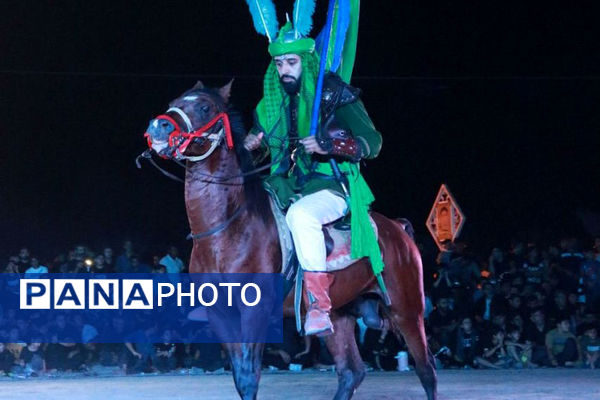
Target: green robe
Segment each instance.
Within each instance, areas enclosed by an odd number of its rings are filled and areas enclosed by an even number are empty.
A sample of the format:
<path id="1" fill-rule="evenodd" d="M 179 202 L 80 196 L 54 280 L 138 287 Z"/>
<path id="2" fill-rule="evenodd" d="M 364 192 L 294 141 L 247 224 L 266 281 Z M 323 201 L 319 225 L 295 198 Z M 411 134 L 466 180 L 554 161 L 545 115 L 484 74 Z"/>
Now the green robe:
<path id="1" fill-rule="evenodd" d="M 262 149 L 271 153 L 271 160 L 275 162 L 271 169 L 271 175 L 264 180 L 266 190 L 272 194 L 281 209 L 285 209 L 294 201 L 302 197 L 320 190 L 330 190 L 344 198 L 343 191 L 339 183 L 335 180 L 331 166 L 325 157 L 306 154 L 300 150 L 294 172 L 280 167 L 285 157 L 285 149 L 289 144 L 288 136 L 289 128 L 289 97 L 285 95 L 280 106 L 280 116 L 268 131 L 262 127 L 266 125 L 259 118 L 267 114 L 264 97 L 259 103 L 255 113 L 255 126 L 251 133 L 264 132 Z M 356 258 L 369 257 L 375 275 L 380 274 L 384 267 L 376 237 L 369 221 L 368 211 L 374 199 L 373 194 L 360 173 L 359 163 L 345 162 L 337 163 L 340 170 L 348 180 L 350 196 L 348 200 L 351 217 L 352 244 L 351 257 Z M 363 158 L 372 159 L 378 155 L 382 144 L 381 134 L 376 130 L 364 107 L 363 102 L 359 100 L 340 107 L 334 111 L 336 120 L 341 127 L 350 131 L 361 148 Z M 313 170 L 319 174 L 309 174 L 315 158 L 321 159 Z M 281 123 L 288 124 L 286 129 L 279 129 Z M 301 138 L 308 134 L 299 129 Z"/>
<path id="2" fill-rule="evenodd" d="M 309 176 L 310 168 L 313 163 L 313 157 L 307 154 L 299 154 L 295 168 L 295 173 L 281 170 L 281 162 L 272 166 L 270 176 L 265 179 L 265 187 L 275 198 L 280 208 L 285 209 L 294 201 L 301 197 L 322 190 L 327 189 L 344 197 L 343 191 L 338 181 L 332 178 L 333 174 L 331 166 L 325 157 L 316 156 L 320 161 L 315 169 L 315 176 Z M 382 136 L 375 128 L 364 107 L 360 100 L 341 107 L 334 111 L 336 120 L 341 127 L 351 132 L 362 150 L 363 158 L 370 159 L 375 158 L 379 153 L 382 143 Z M 272 132 L 265 132 L 265 137 L 263 149 L 271 154 L 272 160 L 276 160 L 282 156 L 282 148 L 287 147 L 289 143 L 286 137 L 277 137 L 275 128 Z M 351 162 L 347 161 L 339 163 L 340 169 L 345 172 L 349 171 Z M 289 99 L 285 98 L 281 113 L 287 113 Z M 260 121 L 257 121 L 257 126 L 252 130 L 255 134 L 262 131 Z M 302 138 L 308 135 L 299 133 Z M 286 118 L 286 123 L 291 120 Z M 357 163 L 353 164 L 358 167 Z"/>

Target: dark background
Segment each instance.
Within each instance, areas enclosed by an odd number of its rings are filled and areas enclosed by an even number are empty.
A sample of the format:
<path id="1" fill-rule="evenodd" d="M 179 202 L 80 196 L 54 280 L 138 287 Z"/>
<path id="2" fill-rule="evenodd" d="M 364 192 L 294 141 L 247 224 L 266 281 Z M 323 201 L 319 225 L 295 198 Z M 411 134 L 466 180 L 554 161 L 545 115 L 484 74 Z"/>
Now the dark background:
<path id="1" fill-rule="evenodd" d="M 364 173 L 376 195 L 376 209 L 390 216 L 405 216 L 412 220 L 421 238 L 428 241 L 424 223 L 440 184 L 447 183 L 468 218 L 462 236 L 481 249 L 495 243 L 506 245 L 511 238 L 550 241 L 565 235 L 595 233 L 585 230 L 578 215 L 600 212 L 598 173 L 600 83 L 597 14 L 582 4 L 511 2 L 447 2 L 443 4 L 397 1 L 363 1 L 354 85 L 363 89 L 366 107 L 385 140 L 380 158 L 368 163 Z M 263 90 L 261 77 L 267 67 L 266 38 L 256 35 L 243 0 L 141 1 L 5 1 L 0 20 L 0 113 L 2 145 L 0 149 L 0 257 L 26 246 L 47 257 L 81 242 L 95 247 L 120 243 L 125 237 L 162 249 L 170 241 L 183 246 L 188 229 L 181 184 L 167 180 L 149 165 L 138 171 L 133 159 L 146 148 L 142 135 L 149 120 L 198 79 L 217 86 L 236 76 L 232 100 L 248 119 Z M 318 1 L 315 26 L 322 26 L 326 5 Z M 276 1 L 281 22 L 293 1 Z"/>

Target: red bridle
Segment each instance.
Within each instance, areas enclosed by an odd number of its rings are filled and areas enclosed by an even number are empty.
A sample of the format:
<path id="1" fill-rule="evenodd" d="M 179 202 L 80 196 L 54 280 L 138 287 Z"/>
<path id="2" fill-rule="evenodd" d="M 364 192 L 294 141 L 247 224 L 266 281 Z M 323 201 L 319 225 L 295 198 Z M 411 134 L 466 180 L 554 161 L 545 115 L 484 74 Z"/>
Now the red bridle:
<path id="1" fill-rule="evenodd" d="M 183 154 L 194 139 L 199 138 L 207 138 L 210 140 L 220 140 L 220 136 L 215 133 L 207 132 L 220 121 L 222 121 L 227 146 L 228 150 L 233 148 L 233 142 L 229 118 L 225 111 L 218 114 L 206 124 L 200 128 L 191 132 L 186 132 L 182 130 L 178 122 L 173 118 L 166 114 L 162 114 L 156 117 L 155 121 L 165 120 L 172 124 L 174 129 L 170 134 L 168 140 L 168 154 L 159 154 L 159 156 L 166 159 L 171 158 L 182 158 Z M 149 148 L 152 149 L 152 139 L 149 132 L 145 132 L 144 136 L 146 137 Z M 210 136 L 219 136 L 215 138 Z"/>

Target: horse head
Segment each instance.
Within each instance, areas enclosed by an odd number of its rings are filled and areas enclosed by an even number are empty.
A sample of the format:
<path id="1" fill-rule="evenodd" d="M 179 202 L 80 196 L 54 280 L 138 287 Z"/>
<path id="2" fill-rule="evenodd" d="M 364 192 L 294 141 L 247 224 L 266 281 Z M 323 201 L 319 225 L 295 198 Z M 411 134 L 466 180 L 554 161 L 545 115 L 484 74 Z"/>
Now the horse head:
<path id="1" fill-rule="evenodd" d="M 223 87 L 214 89 L 207 88 L 199 81 L 190 89 L 169 103 L 169 107 L 167 111 L 151 120 L 145 134 L 150 148 L 163 158 L 170 159 L 186 159 L 197 161 L 207 158 L 220 144 L 225 143 L 229 150 L 233 147 L 233 141 L 227 109 L 233 80 Z"/>

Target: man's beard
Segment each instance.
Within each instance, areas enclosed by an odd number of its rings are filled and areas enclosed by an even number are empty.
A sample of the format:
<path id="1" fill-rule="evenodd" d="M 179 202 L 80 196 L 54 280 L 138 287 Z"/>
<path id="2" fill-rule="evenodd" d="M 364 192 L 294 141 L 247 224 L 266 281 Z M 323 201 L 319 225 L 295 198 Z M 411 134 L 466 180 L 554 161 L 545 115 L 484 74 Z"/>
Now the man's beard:
<path id="1" fill-rule="evenodd" d="M 298 93 L 299 92 L 300 84 L 300 78 L 297 79 L 290 75 L 284 75 L 280 77 L 280 82 L 285 92 L 289 95 L 294 95 Z M 290 78 L 293 80 L 289 81 L 284 81 L 284 78 Z"/>

